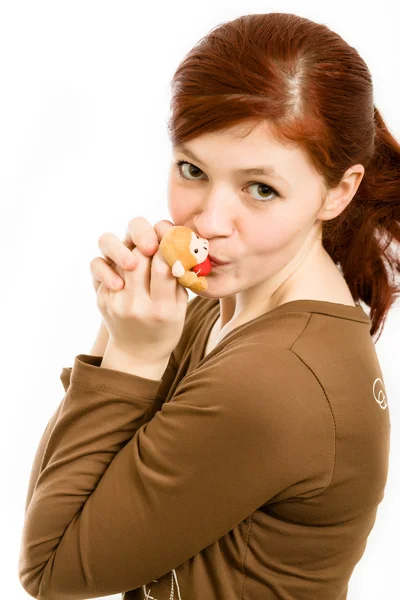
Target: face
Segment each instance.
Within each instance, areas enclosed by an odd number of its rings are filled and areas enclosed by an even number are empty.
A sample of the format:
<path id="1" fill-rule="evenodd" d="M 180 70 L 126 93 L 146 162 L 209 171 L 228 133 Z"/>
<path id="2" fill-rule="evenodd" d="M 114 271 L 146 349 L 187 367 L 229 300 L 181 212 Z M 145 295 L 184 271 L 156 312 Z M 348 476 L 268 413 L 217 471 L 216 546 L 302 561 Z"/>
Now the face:
<path id="1" fill-rule="evenodd" d="M 208 290 L 198 295 L 210 298 L 235 297 L 243 302 L 254 302 L 256 297 L 265 298 L 291 273 L 315 244 L 321 223 L 317 218 L 323 202 L 323 181 L 301 150 L 293 145 L 283 145 L 274 139 L 266 121 L 258 125 L 244 138 L 249 129 L 249 122 L 224 132 L 202 134 L 184 145 L 190 153 L 177 147 L 173 148 L 173 156 L 168 185 L 168 207 L 174 224 L 188 226 L 198 235 L 209 240 L 209 254 L 230 264 L 214 267 L 207 277 Z M 267 166 L 274 169 L 274 174 L 246 174 L 237 170 Z M 185 161 L 181 166 L 175 165 L 178 160 Z"/>

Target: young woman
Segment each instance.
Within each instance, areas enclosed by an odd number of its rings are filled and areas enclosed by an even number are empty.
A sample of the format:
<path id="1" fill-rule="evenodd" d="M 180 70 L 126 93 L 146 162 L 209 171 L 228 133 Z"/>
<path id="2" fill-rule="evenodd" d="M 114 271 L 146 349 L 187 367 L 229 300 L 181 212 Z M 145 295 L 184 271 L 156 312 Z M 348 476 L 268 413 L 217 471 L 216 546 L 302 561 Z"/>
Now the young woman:
<path id="1" fill-rule="evenodd" d="M 356 50 L 325 26 L 294 15 L 271 13 L 242 16 L 213 30 L 185 56 L 174 77 L 170 129 L 173 153 L 167 198 L 172 221 L 160 221 L 153 227 L 142 216 L 131 219 L 124 241 L 109 231 L 98 239 L 102 255 L 90 263 L 98 306 L 104 321 L 91 353 L 77 355 L 73 367 L 62 371 L 65 397 L 45 429 L 34 462 L 29 486 L 19 568 L 20 581 L 29 594 L 42 600 L 91 598 L 122 592 L 124 600 L 293 600 L 346 600 L 350 576 L 363 554 L 386 486 L 390 437 L 389 411 L 384 382 L 373 340 L 396 296 L 387 266 L 398 273 L 400 262 L 389 244 L 400 241 L 399 147 L 374 104 L 370 71 Z M 159 241 L 172 225 L 185 225 L 207 240 L 214 264 L 206 290 L 190 300 L 158 250 Z M 361 301 L 371 308 L 370 317 L 362 310 Z"/>

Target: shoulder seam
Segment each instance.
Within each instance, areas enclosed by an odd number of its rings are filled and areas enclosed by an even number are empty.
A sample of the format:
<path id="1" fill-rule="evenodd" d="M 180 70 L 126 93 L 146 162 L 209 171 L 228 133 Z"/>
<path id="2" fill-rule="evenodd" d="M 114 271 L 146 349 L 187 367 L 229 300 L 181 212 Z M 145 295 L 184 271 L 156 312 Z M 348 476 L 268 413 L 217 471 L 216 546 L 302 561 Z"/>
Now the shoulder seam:
<path id="1" fill-rule="evenodd" d="M 292 348 L 294 344 L 298 339 L 302 335 L 310 321 L 313 313 L 310 313 L 308 318 L 302 331 L 301 331 L 288 350 L 290 352 L 300 360 L 304 365 L 312 374 L 318 383 L 326 399 L 331 415 L 333 424 L 334 432 L 334 455 L 333 459 L 332 472 L 330 480 L 326 487 L 320 493 L 324 492 L 328 489 L 332 482 L 336 463 L 336 436 L 337 438 L 336 424 L 332 407 L 327 394 L 324 387 L 319 379 L 315 373 L 311 368 Z"/>

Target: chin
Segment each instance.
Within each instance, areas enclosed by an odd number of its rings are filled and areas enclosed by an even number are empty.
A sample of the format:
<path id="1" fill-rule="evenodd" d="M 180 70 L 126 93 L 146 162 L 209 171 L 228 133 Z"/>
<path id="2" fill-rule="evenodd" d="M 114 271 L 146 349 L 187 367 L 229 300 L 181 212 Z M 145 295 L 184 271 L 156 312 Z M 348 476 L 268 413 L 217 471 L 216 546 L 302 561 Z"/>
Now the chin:
<path id="1" fill-rule="evenodd" d="M 194 292 L 197 295 L 204 298 L 218 300 L 222 298 L 234 295 L 237 292 L 232 292 L 232 291 L 221 293 L 221 290 L 217 290 L 213 291 L 212 290 L 210 285 L 209 287 L 206 291 Z"/>
<path id="2" fill-rule="evenodd" d="M 216 298 L 215 294 L 210 293 L 210 290 L 208 289 L 205 291 L 192 292 L 194 293 L 198 296 L 210 299 L 215 298 Z"/>

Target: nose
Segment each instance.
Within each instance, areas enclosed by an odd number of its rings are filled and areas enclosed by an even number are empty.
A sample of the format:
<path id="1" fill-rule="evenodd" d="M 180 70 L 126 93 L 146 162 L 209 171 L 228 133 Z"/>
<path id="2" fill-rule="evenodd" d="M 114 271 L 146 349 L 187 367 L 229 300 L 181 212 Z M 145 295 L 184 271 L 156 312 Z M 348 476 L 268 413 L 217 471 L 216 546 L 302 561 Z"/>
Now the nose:
<path id="1" fill-rule="evenodd" d="M 208 195 L 205 202 L 201 206 L 201 210 L 194 218 L 193 222 L 197 231 L 201 237 L 208 239 L 219 237 L 230 236 L 232 232 L 232 220 L 231 207 L 228 206 L 229 200 L 222 198 L 222 194 L 213 193 Z"/>

